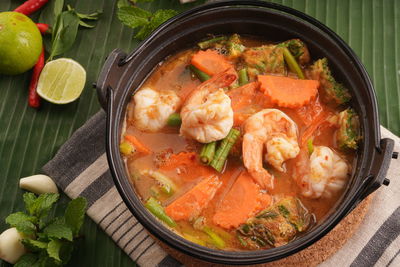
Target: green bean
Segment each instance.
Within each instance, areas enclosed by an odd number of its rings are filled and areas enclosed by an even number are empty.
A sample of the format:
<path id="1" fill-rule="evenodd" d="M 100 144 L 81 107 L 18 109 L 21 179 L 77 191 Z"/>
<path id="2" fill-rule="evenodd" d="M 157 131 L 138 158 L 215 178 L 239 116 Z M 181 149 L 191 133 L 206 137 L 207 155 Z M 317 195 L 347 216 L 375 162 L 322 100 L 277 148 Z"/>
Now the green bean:
<path id="1" fill-rule="evenodd" d="M 212 160 L 215 154 L 216 144 L 215 140 L 214 142 L 208 143 L 209 144 L 204 144 L 201 150 L 200 154 L 200 158 L 201 162 L 205 164 L 209 164 Z"/>
<path id="2" fill-rule="evenodd" d="M 206 49 L 210 47 L 214 44 L 220 41 L 227 40 L 227 37 L 225 36 L 219 36 L 221 37 L 217 37 L 206 40 L 198 43 L 198 46 L 202 49 Z"/>
<path id="3" fill-rule="evenodd" d="M 144 173 L 142 174 L 148 175 L 155 179 L 159 185 L 162 192 L 169 196 L 170 196 L 175 192 L 177 187 L 176 186 L 175 184 L 170 178 L 163 174 L 159 172 L 150 170 L 146 170 L 142 172 Z"/>
<path id="4" fill-rule="evenodd" d="M 128 156 L 134 153 L 135 151 L 135 149 L 132 144 L 129 144 L 131 143 L 124 141 L 126 142 L 122 142 L 119 147 L 120 151 L 123 155 Z"/>
<path id="5" fill-rule="evenodd" d="M 189 67 L 190 69 L 201 82 L 203 82 L 211 78 L 210 77 L 210 76 L 197 68 L 195 66 L 191 65 Z"/>
<path id="6" fill-rule="evenodd" d="M 210 228 L 208 227 L 204 227 L 203 230 L 210 238 L 212 242 L 217 248 L 221 249 L 225 248 L 225 241 Z"/>
<path id="7" fill-rule="evenodd" d="M 250 81 L 248 79 L 247 68 L 242 68 L 244 69 L 239 70 L 238 74 L 239 78 L 238 77 L 239 81 L 239 86 L 241 86 L 246 84 Z"/>
<path id="8" fill-rule="evenodd" d="M 161 205 L 154 197 L 151 197 L 146 201 L 145 206 L 151 213 L 159 219 L 164 222 L 169 226 L 171 227 L 175 227 L 176 226 L 176 222 L 165 213 L 164 209 Z"/>
<path id="9" fill-rule="evenodd" d="M 284 58 L 291 71 L 295 72 L 300 79 L 305 79 L 305 77 L 301 69 L 296 60 L 288 49 L 285 47 L 284 49 L 283 47 L 283 52 Z"/>
<path id="10" fill-rule="evenodd" d="M 167 125 L 172 126 L 180 126 L 182 122 L 182 121 L 181 117 L 179 113 L 174 113 L 169 116 L 167 121 Z"/>
<path id="11" fill-rule="evenodd" d="M 219 172 L 223 171 L 222 170 L 230 150 L 233 146 L 240 135 L 240 131 L 232 128 L 226 137 L 222 140 L 220 145 L 217 150 L 213 159 L 209 166 L 211 166 Z"/>

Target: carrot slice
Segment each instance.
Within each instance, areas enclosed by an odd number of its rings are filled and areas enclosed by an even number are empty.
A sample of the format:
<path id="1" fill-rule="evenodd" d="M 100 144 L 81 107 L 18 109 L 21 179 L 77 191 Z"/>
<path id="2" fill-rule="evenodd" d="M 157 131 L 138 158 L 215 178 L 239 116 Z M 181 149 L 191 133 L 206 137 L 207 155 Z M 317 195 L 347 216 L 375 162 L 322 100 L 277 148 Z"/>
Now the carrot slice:
<path id="1" fill-rule="evenodd" d="M 193 65 L 200 70 L 206 73 L 207 74 L 212 76 L 225 70 L 233 68 L 232 64 L 222 55 L 220 55 L 217 51 L 209 49 L 205 51 L 201 50 L 194 54 L 191 60 L 191 64 Z"/>
<path id="2" fill-rule="evenodd" d="M 131 135 L 125 135 L 124 138 L 134 146 L 137 150 L 138 151 L 145 154 L 151 154 L 151 150 L 137 139 L 135 136 Z"/>
<path id="3" fill-rule="evenodd" d="M 225 196 L 222 200 L 213 217 L 213 222 L 218 225 L 226 229 L 236 228 L 259 211 L 270 205 L 272 200 L 270 195 L 261 192 L 259 187 L 253 180 L 248 172 L 244 171 L 239 176 L 228 193 Z"/>
<path id="4" fill-rule="evenodd" d="M 160 169 L 165 170 L 171 170 L 177 168 L 177 167 L 187 165 L 185 166 L 191 165 L 195 165 L 196 163 L 196 153 L 194 152 L 181 152 L 177 154 L 172 154 L 169 158 L 160 168 Z"/>
<path id="5" fill-rule="evenodd" d="M 297 108 L 305 105 L 315 98 L 317 94 L 319 85 L 319 81 L 315 80 L 311 80 L 295 79 L 287 77 L 280 76 L 262 75 L 258 75 L 258 81 L 261 82 L 261 91 L 270 98 L 272 102 L 276 104 L 280 107 Z"/>
<path id="6" fill-rule="evenodd" d="M 196 185 L 191 189 L 183 195 L 167 206 L 165 210 L 168 216 L 178 221 L 181 220 L 190 220 L 200 215 L 202 211 L 208 204 L 214 196 L 216 192 L 222 183 L 219 179 L 217 175 L 211 175 L 206 178 L 202 180 Z"/>

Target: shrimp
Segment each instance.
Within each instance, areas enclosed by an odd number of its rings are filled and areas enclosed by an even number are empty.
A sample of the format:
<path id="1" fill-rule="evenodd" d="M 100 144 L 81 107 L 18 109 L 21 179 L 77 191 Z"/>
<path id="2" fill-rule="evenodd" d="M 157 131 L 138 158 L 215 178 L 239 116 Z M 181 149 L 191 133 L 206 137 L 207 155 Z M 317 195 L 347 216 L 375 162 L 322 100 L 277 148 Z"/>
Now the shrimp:
<path id="1" fill-rule="evenodd" d="M 233 111 L 231 105 L 231 101 L 222 88 L 230 85 L 236 78 L 236 74 L 232 74 L 232 70 L 227 70 L 215 75 L 209 80 L 201 84 L 189 95 L 182 108 L 181 112 L 182 124 L 180 130 L 181 135 L 194 139 L 202 143 L 208 143 L 214 141 L 220 140 L 226 137 L 233 125 Z"/>
<path id="2" fill-rule="evenodd" d="M 167 123 L 168 118 L 170 115 L 178 110 L 181 104 L 181 99 L 175 92 L 170 90 L 158 91 L 148 87 L 146 87 L 138 91 L 134 96 L 134 123 L 137 128 L 144 131 L 155 132 L 163 128 Z"/>
<path id="3" fill-rule="evenodd" d="M 336 192 L 343 188 L 346 182 L 348 176 L 349 168 L 348 164 L 337 154 L 329 148 L 325 146 L 314 146 L 314 150 L 309 159 L 306 153 L 308 152 L 302 152 L 299 161 L 296 165 L 295 177 L 303 195 L 310 198 L 318 198 L 322 196 L 329 198 Z"/>
<path id="4" fill-rule="evenodd" d="M 273 177 L 263 166 L 262 159 L 263 147 L 264 143 L 266 148 L 265 160 L 277 170 L 283 172 L 285 171 L 283 164 L 286 160 L 296 157 L 300 151 L 298 143 L 298 131 L 296 123 L 280 110 L 274 109 L 265 109 L 248 118 L 244 124 L 244 128 L 245 132 L 242 145 L 244 165 L 257 183 L 263 188 L 274 189 Z"/>

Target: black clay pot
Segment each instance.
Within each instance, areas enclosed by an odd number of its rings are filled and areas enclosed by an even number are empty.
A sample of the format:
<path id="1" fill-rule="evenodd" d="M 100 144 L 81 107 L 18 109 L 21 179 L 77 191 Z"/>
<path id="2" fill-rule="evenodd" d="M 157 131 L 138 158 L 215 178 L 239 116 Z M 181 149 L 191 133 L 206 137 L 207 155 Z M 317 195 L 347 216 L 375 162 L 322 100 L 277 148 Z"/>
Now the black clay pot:
<path id="1" fill-rule="evenodd" d="M 97 83 L 99 101 L 107 112 L 107 153 L 110 169 L 117 187 L 126 204 L 135 216 L 149 232 L 170 246 L 182 252 L 206 261 L 229 264 L 256 264 L 276 260 L 290 255 L 314 243 L 326 234 L 348 214 L 360 201 L 383 184 L 390 183 L 385 177 L 393 150 L 393 140 L 381 138 L 380 133 L 376 98 L 372 84 L 365 69 L 352 50 L 335 33 L 319 22 L 305 14 L 290 8 L 275 4 L 258 1 L 230 1 L 226 2 L 216 2 L 198 7 L 178 15 L 162 25 L 150 36 L 139 45 L 135 51 L 128 55 L 119 50 L 112 51 L 103 68 Z M 341 198 L 325 219 L 301 237 L 284 246 L 266 250 L 238 252 L 214 250 L 194 244 L 178 236 L 165 227 L 146 210 L 129 181 L 124 164 L 119 152 L 119 145 L 126 108 L 134 91 L 140 87 L 156 65 L 166 57 L 184 49 L 192 47 L 200 40 L 205 38 L 208 34 L 231 34 L 233 33 L 254 36 L 277 42 L 293 38 L 301 38 L 308 46 L 313 59 L 327 57 L 329 61 L 336 78 L 350 88 L 353 99 L 351 104 L 360 116 L 361 129 L 363 138 L 348 186 Z"/>

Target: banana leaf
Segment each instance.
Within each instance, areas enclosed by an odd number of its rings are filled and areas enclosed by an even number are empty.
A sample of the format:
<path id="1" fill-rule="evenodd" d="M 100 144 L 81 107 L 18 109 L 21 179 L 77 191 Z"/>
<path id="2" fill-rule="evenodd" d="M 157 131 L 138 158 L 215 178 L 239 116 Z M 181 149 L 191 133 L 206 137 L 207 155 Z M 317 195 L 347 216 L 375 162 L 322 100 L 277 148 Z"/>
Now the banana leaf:
<path id="1" fill-rule="evenodd" d="M 40 111 L 33 110 L 27 106 L 27 97 L 30 72 L 17 76 L 0 76 L 0 227 L 0 231 L 7 229 L 4 219 L 8 214 L 23 209 L 22 192 L 18 187 L 18 178 L 38 173 L 43 165 L 53 157 L 59 147 L 92 115 L 100 109 L 95 90 L 90 86 L 96 79 L 106 56 L 116 47 L 128 52 L 134 49 L 138 42 L 132 38 L 136 32 L 122 25 L 116 17 L 117 1 L 107 0 L 89 0 L 83 1 L 67 0 L 65 4 L 69 4 L 84 13 L 103 9 L 103 14 L 94 29 L 80 29 L 74 47 L 62 56 L 74 58 L 87 70 L 87 84 L 79 100 L 70 104 L 57 106 L 43 101 Z M 275 2 L 289 6 L 304 12 L 318 19 L 340 35 L 352 47 L 366 67 L 375 85 L 379 102 L 381 123 L 395 133 L 400 135 L 400 81 L 399 77 L 400 55 L 400 33 L 396 25 L 400 25 L 400 2 L 395 0 L 380 1 L 368 0 L 339 0 L 327 1 L 313 0 L 279 1 Z M 84 237 L 78 243 L 68 266 L 132 266 L 132 262 L 94 222 L 87 218 L 82 231 Z M 148 8 L 153 11 L 159 8 L 174 8 L 181 11 L 204 1 L 198 1 L 189 5 L 180 5 L 178 0 L 156 0 L 148 3 L 142 3 L 141 7 Z M 0 5 L 0 12 L 12 10 L 20 4 L 22 0 L 1 0 Z M 68 197 L 62 196 L 60 204 L 65 205 Z M 39 17 L 37 13 L 31 16 L 36 22 Z M 10 266 L 0 260 L 0 267 Z"/>

